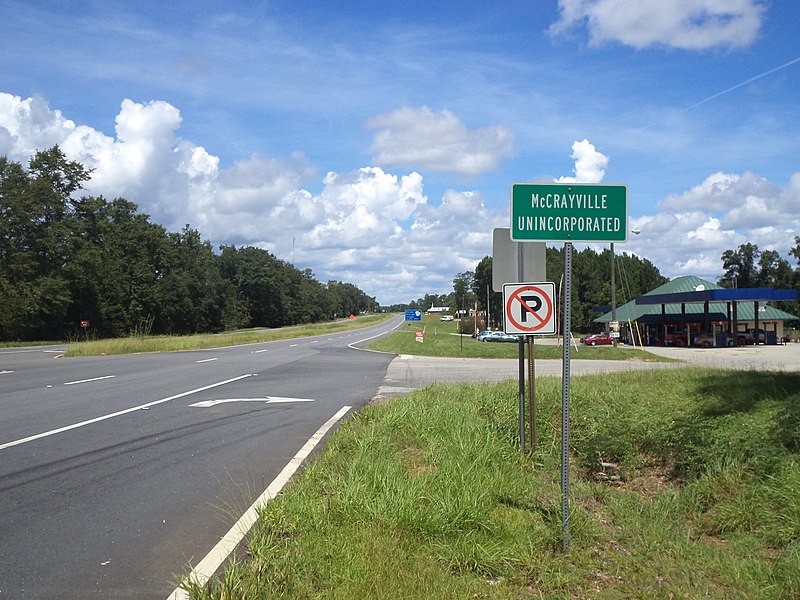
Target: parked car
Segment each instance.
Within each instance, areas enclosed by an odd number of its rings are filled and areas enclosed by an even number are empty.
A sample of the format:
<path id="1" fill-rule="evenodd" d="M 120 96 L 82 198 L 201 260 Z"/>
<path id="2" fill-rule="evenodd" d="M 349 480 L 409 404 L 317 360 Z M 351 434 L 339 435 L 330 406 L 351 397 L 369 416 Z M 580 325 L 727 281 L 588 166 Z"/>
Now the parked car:
<path id="1" fill-rule="evenodd" d="M 711 334 L 704 333 L 694 337 L 693 341 L 693 345 L 701 347 L 708 348 L 715 346 L 715 337 Z"/>
<path id="2" fill-rule="evenodd" d="M 724 334 L 708 334 L 704 333 L 694 337 L 692 345 L 707 348 L 716 346 L 719 337 L 724 336 L 724 341 L 723 345 L 730 347 L 734 346 L 734 340 L 732 336 Z"/>
<path id="3" fill-rule="evenodd" d="M 445 315 L 441 317 L 440 316 L 440 321 L 449 322 L 454 320 L 454 317 L 451 315 Z"/>
<path id="4" fill-rule="evenodd" d="M 745 330 L 747 331 L 737 333 L 737 344 L 741 346 L 744 345 L 752 345 L 755 343 L 756 337 L 754 330 Z M 766 343 L 766 333 L 764 329 L 758 328 L 758 343 Z"/>
<path id="5" fill-rule="evenodd" d="M 664 345 L 669 346 L 682 347 L 687 345 L 687 334 L 684 332 L 673 332 L 666 335 L 664 339 Z"/>
<path id="6" fill-rule="evenodd" d="M 613 344 L 614 338 L 611 338 L 610 335 L 603 333 L 599 333 L 597 334 L 592 334 L 581 339 L 581 342 L 585 345 L 593 346 L 600 345 L 609 345 Z"/>
<path id="7" fill-rule="evenodd" d="M 476 340 L 480 341 L 484 341 L 484 338 L 489 335 L 495 333 L 494 331 L 489 330 L 485 330 L 479 332 L 474 336 Z"/>
<path id="8" fill-rule="evenodd" d="M 500 331 L 495 331 L 484 337 L 479 341 L 490 342 L 518 342 L 520 338 L 516 335 L 508 334 L 504 332 Z"/>

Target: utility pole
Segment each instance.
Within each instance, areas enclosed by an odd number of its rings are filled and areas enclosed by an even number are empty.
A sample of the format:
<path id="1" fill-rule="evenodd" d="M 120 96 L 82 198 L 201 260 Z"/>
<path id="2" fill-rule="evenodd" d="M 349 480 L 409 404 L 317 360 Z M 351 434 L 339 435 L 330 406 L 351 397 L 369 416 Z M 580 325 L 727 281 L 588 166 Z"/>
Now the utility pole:
<path id="1" fill-rule="evenodd" d="M 611 247 L 611 295 L 612 317 L 612 323 L 617 323 L 616 308 L 616 292 L 615 269 L 615 253 L 614 242 L 611 242 L 610 249 Z M 616 348 L 618 344 L 618 338 L 614 337 L 612 341 L 613 346 Z M 610 333 L 613 337 L 613 332 Z"/>
<path id="2" fill-rule="evenodd" d="M 489 330 L 491 329 L 490 324 L 490 287 L 487 283 L 486 292 L 487 296 L 486 309 L 486 329 Z"/>

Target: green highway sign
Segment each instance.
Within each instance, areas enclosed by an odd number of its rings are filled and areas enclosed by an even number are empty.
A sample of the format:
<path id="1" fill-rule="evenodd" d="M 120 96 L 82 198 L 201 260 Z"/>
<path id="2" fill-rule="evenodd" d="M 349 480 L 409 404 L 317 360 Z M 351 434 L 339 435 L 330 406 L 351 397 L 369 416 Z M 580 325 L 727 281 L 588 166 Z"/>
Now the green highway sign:
<path id="1" fill-rule="evenodd" d="M 518 241 L 611 242 L 625 242 L 627 238 L 627 217 L 628 213 L 627 186 L 622 184 L 597 184 L 518 183 L 512 184 L 511 199 L 511 240 Z"/>

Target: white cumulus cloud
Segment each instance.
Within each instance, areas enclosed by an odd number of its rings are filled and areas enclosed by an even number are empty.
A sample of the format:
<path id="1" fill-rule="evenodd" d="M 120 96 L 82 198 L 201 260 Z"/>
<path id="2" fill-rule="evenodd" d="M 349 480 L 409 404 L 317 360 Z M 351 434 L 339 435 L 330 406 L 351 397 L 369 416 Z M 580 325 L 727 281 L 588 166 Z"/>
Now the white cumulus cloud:
<path id="1" fill-rule="evenodd" d="M 670 195 L 661 202 L 657 213 L 632 219 L 630 225 L 642 232 L 637 236 L 630 236 L 626 249 L 647 258 L 660 267 L 663 273 L 669 277 L 690 274 L 716 281 L 722 274 L 721 253 L 745 243 L 753 243 L 763 250 L 776 250 L 792 264 L 796 262 L 787 253 L 795 246 L 795 236 L 800 236 L 800 173 L 795 174 L 786 188 L 782 188 L 753 173 L 746 172 L 741 174 L 715 173 L 684 193 Z"/>
<path id="2" fill-rule="evenodd" d="M 750 172 L 746 172 L 740 175 L 717 172 L 708 176 L 704 181 L 687 191 L 680 194 L 672 194 L 666 197 L 660 204 L 661 210 L 684 210 L 698 208 L 711 211 L 725 211 L 737 205 L 746 197 L 764 197 L 777 195 L 778 189 L 762 177 Z"/>
<path id="3" fill-rule="evenodd" d="M 45 100 L 40 97 L 23 98 L 5 93 L 0 93 L 0 153 L 15 160 L 20 159 L 27 161 L 37 150 L 45 148 L 52 144 L 51 140 L 56 139 L 62 140 L 75 131 L 76 127 L 74 122 L 64 117 L 60 110 L 51 111 Z"/>
<path id="4" fill-rule="evenodd" d="M 513 156 L 513 133 L 506 127 L 497 125 L 471 131 L 453 114 L 446 110 L 435 112 L 424 106 L 420 108 L 405 107 L 369 119 L 366 124 L 367 128 L 376 130 L 372 147 L 374 162 L 379 166 L 420 168 L 440 172 L 448 172 L 471 176 L 496 170 L 503 158 Z"/>
<path id="5" fill-rule="evenodd" d="M 551 35 L 562 35 L 584 21 L 588 28 L 590 43 L 597 44 L 614 41 L 639 49 L 654 46 L 663 46 L 691 50 L 702 50 L 715 47 L 728 48 L 741 48 L 749 46 L 756 38 L 762 24 L 766 5 L 760 0 L 615 0 L 559 0 L 560 19 L 549 28 Z"/>
<path id="6" fill-rule="evenodd" d="M 595 146 L 586 139 L 579 141 L 575 141 L 572 146 L 572 153 L 571 157 L 575 160 L 575 165 L 573 171 L 575 176 L 569 177 L 561 177 L 556 180 L 560 183 L 601 183 L 605 175 L 605 170 L 609 160 L 607 156 L 596 150 Z"/>

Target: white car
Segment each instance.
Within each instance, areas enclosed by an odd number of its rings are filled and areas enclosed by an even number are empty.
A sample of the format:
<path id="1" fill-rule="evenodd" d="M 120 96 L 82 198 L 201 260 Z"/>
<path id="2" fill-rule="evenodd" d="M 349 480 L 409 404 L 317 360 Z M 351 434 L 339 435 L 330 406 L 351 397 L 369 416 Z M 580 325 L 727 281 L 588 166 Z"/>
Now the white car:
<path id="1" fill-rule="evenodd" d="M 502 331 L 494 331 L 483 337 L 478 337 L 479 341 L 488 342 L 519 342 L 519 337 L 516 335 L 508 334 Z"/>

